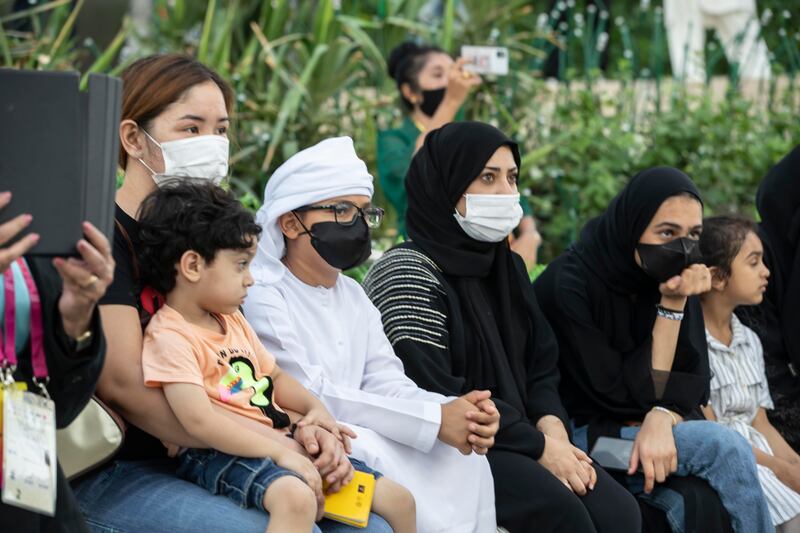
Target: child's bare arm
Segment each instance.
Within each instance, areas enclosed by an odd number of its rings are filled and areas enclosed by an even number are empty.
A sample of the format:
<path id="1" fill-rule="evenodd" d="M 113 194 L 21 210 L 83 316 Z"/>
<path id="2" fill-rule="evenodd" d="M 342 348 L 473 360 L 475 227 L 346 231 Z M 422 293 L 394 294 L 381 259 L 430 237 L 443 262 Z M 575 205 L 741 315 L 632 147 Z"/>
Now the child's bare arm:
<path id="1" fill-rule="evenodd" d="M 202 387 L 188 383 L 164 383 L 163 388 L 167 401 L 178 420 L 189 435 L 216 450 L 232 455 L 241 457 L 277 459 L 289 449 L 275 441 L 267 438 L 212 408 L 212 404 Z"/>
<path id="2" fill-rule="evenodd" d="M 276 365 L 274 370 L 271 374 L 275 388 L 275 400 L 282 408 L 286 408 L 301 414 L 302 418 L 298 422 L 299 426 L 314 424 L 324 428 L 331 432 L 342 442 L 348 454 L 351 453 L 350 444 L 348 438 L 356 438 L 356 433 L 346 426 L 338 424 L 322 402 L 289 374 L 283 371 Z"/>
<path id="3" fill-rule="evenodd" d="M 769 421 L 765 408 L 759 408 L 751 425 L 764 436 L 773 452 L 774 456 L 790 463 L 800 463 L 800 457 L 794 450 L 785 440 Z"/>
<path id="4" fill-rule="evenodd" d="M 239 425 L 243 425 L 255 432 L 305 456 L 307 454 L 304 448 L 294 439 L 288 438 L 285 430 L 277 430 L 259 422 L 251 418 L 236 414 L 216 404 L 212 403 L 212 409 L 219 414 L 228 418 L 234 421 Z M 292 412 L 288 412 L 290 418 L 294 421 L 298 420 L 300 416 Z"/>

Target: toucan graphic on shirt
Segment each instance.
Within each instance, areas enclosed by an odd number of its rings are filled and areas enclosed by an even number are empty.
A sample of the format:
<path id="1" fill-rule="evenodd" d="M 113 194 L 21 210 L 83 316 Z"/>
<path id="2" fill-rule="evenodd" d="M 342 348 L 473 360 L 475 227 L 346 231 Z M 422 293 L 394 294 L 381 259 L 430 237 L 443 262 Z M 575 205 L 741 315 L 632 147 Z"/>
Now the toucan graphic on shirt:
<path id="1" fill-rule="evenodd" d="M 253 393 L 250 399 L 250 405 L 257 407 L 272 421 L 274 428 L 279 429 L 290 426 L 290 420 L 287 414 L 277 409 L 273 401 L 273 382 L 270 376 L 264 376 L 256 380 L 255 370 L 250 360 L 244 357 L 233 357 L 228 361 L 229 367 L 228 371 L 222 378 L 218 386 L 220 397 L 223 402 L 228 402 L 232 396 L 247 389 L 252 389 Z"/>

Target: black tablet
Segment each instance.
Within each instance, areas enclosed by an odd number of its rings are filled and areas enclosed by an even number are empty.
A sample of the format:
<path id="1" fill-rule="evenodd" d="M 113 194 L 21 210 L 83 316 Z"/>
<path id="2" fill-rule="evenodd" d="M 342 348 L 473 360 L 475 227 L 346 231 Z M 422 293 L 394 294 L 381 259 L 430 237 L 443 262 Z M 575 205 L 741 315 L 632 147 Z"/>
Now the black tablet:
<path id="1" fill-rule="evenodd" d="M 119 107 L 121 96 L 121 80 L 105 76 L 92 76 L 89 81 L 89 92 L 79 92 L 80 75 L 76 72 L 48 72 L 0 69 L 0 191 L 10 190 L 13 194 L 12 203 L 0 212 L 0 224 L 22 213 L 33 214 L 33 222 L 17 239 L 32 231 L 41 234 L 40 242 L 30 251 L 32 255 L 59 256 L 76 254 L 75 245 L 82 235 L 81 222 L 88 219 L 110 238 L 113 227 L 113 200 L 118 142 Z"/>

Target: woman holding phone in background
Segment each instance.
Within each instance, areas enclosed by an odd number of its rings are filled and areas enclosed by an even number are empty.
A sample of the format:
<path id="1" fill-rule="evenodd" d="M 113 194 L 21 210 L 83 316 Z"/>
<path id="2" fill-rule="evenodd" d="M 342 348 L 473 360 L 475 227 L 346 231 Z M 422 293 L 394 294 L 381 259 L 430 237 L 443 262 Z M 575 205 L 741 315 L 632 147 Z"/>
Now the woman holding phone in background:
<path id="1" fill-rule="evenodd" d="M 381 186 L 388 200 L 396 208 L 398 219 L 398 235 L 407 238 L 405 222 L 407 205 L 405 179 L 412 157 L 422 145 L 428 132 L 461 118 L 463 114 L 460 110 L 473 90 L 483 83 L 481 77 L 464 68 L 467 60 L 460 58 L 455 61 L 443 50 L 435 46 L 405 42 L 393 49 L 388 60 L 388 74 L 395 80 L 405 116 L 399 128 L 378 131 L 377 164 Z M 542 243 L 528 203 L 525 199 L 520 202 L 525 215 L 516 230 L 512 249 L 522 256 L 529 271 L 536 264 L 538 247 Z"/>

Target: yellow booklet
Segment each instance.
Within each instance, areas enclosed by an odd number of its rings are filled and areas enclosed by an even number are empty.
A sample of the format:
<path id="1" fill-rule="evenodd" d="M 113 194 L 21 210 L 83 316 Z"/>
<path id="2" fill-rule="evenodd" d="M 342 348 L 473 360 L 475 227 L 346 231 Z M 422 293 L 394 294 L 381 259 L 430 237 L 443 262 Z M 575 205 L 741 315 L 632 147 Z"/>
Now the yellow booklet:
<path id="1" fill-rule="evenodd" d="M 363 528 L 367 527 L 373 498 L 376 481 L 374 475 L 358 471 L 355 471 L 353 480 L 338 492 L 334 494 L 325 494 L 324 517 L 355 527 Z"/>

